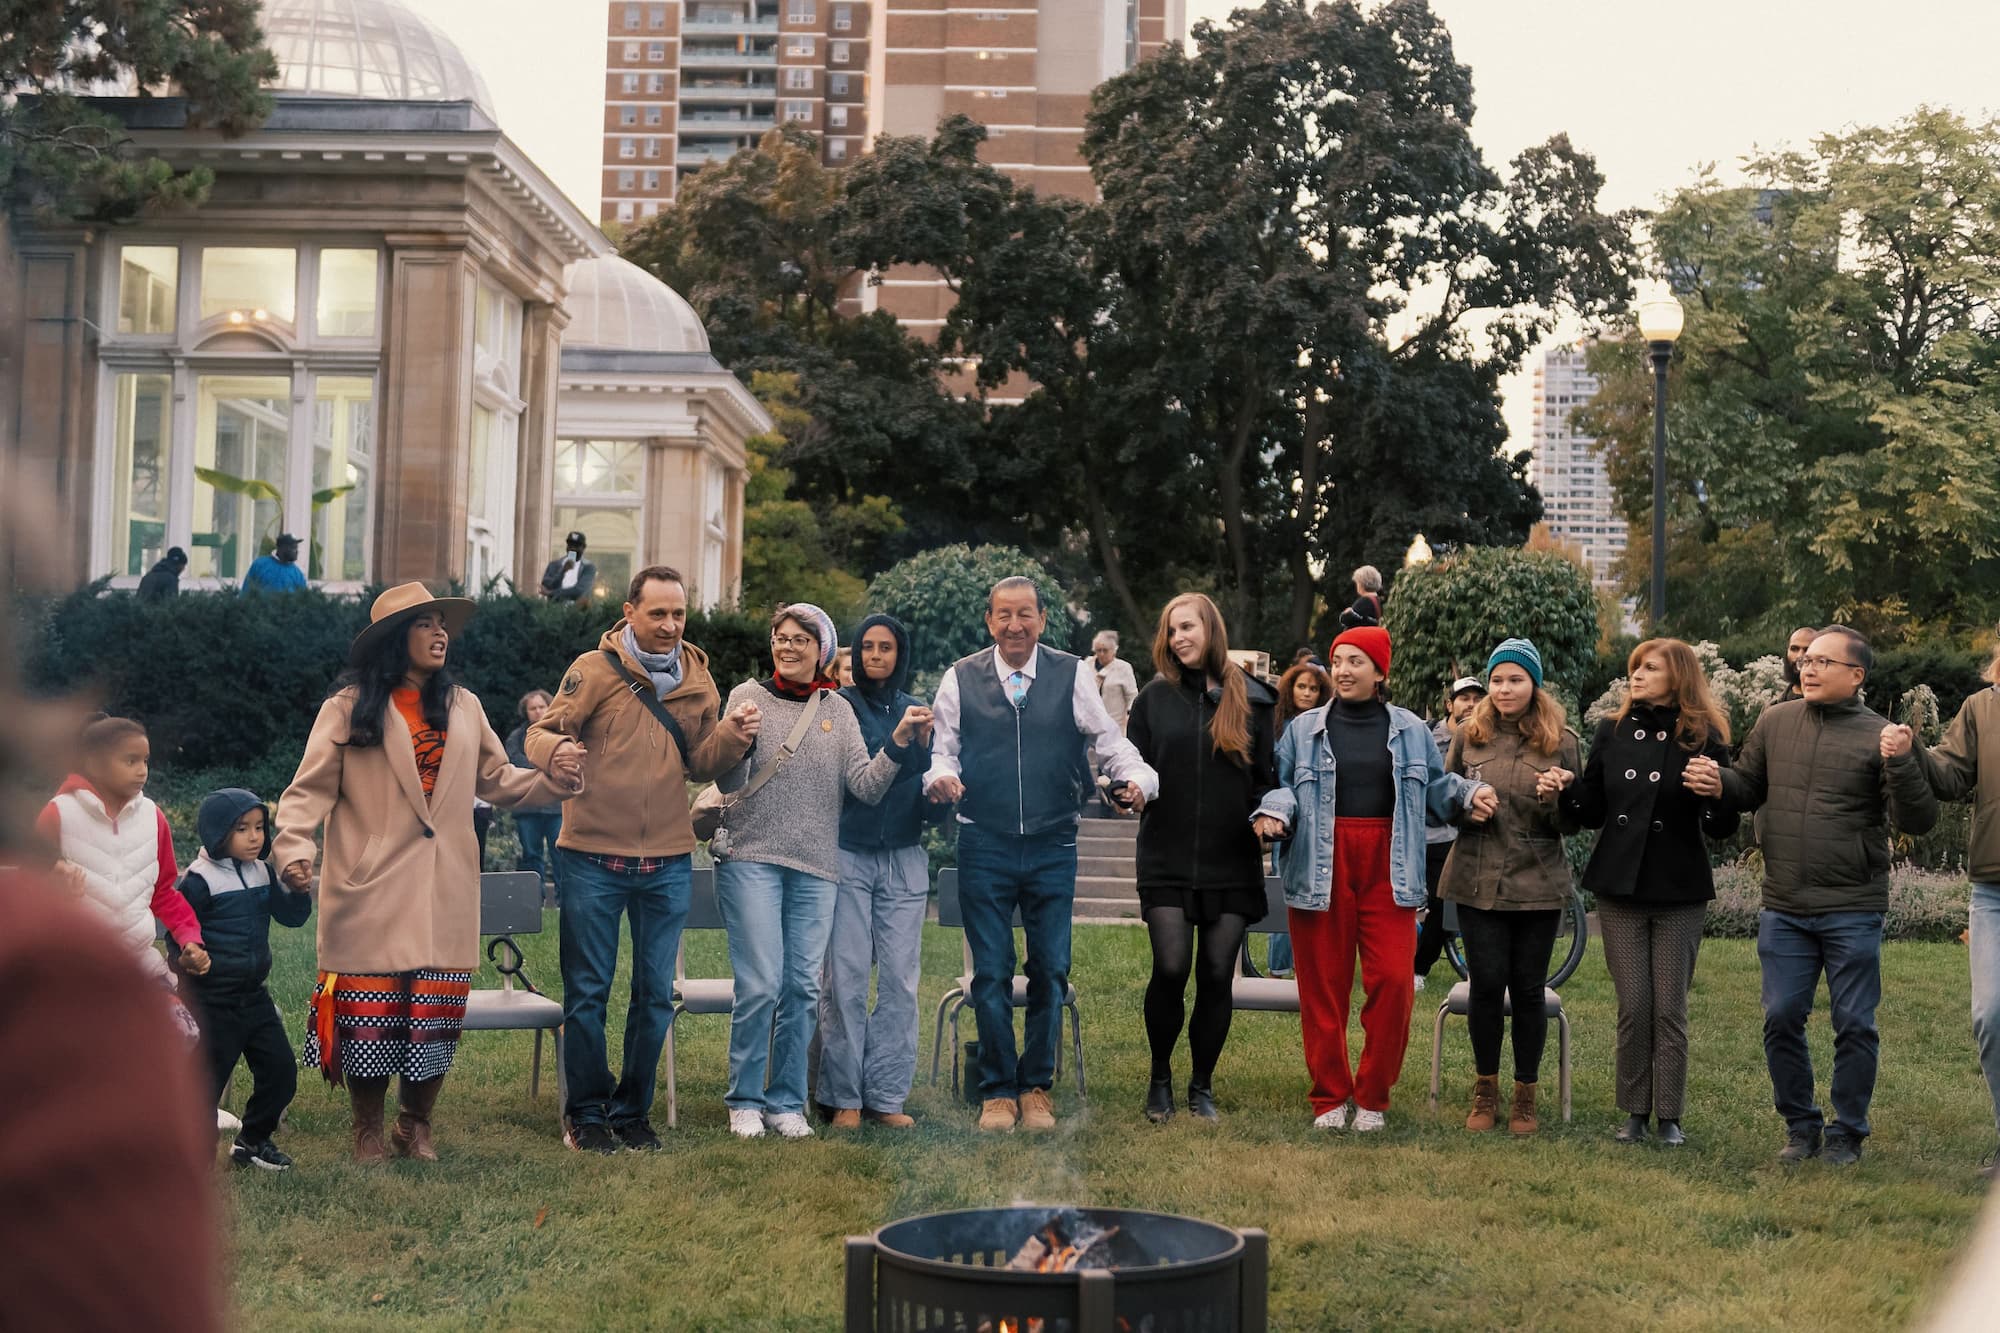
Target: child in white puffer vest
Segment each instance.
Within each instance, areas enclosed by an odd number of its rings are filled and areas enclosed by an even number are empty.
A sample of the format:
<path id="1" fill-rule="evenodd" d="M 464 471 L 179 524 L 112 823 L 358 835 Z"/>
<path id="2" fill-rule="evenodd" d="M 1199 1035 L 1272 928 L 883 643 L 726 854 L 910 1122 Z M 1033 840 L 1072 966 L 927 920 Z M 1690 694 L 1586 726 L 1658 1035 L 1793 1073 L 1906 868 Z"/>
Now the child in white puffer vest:
<path id="1" fill-rule="evenodd" d="M 178 872 L 169 825 L 163 813 L 143 792 L 149 773 L 150 745 L 143 725 L 131 719 L 99 716 L 83 729 L 81 772 L 68 777 L 37 818 L 38 831 L 57 852 L 55 882 L 99 912 L 149 975 L 157 978 L 191 1049 L 200 1036 L 194 1018 L 177 994 L 176 983 L 156 945 L 156 917 L 179 943 L 179 963 L 188 973 L 199 976 L 210 968 L 197 917 L 177 886 Z"/>

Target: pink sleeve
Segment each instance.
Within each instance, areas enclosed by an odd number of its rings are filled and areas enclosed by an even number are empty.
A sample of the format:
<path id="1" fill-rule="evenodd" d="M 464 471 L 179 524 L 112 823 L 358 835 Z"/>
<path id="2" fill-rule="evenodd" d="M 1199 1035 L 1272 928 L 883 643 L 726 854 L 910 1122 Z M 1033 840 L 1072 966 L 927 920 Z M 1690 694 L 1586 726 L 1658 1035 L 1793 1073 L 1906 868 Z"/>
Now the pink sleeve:
<path id="1" fill-rule="evenodd" d="M 159 872 L 151 899 L 150 908 L 153 915 L 165 925 L 178 945 L 202 944 L 201 928 L 191 906 L 177 888 L 179 874 L 169 825 L 163 812 L 156 811 L 158 818 L 158 846 L 157 857 Z"/>

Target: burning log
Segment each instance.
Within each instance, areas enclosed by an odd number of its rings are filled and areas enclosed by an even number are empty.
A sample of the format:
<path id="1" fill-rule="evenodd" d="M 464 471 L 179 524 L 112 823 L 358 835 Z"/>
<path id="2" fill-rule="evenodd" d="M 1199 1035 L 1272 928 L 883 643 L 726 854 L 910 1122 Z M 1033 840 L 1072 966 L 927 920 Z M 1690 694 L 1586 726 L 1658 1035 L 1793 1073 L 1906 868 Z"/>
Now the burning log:
<path id="1" fill-rule="evenodd" d="M 1100 1227 L 1080 1213 L 1058 1213 L 1023 1244 L 1004 1266 L 1008 1270 L 1050 1273 L 1065 1273 L 1083 1269 L 1099 1269 L 1113 1267 L 1109 1243 L 1120 1231 L 1118 1226 Z"/>

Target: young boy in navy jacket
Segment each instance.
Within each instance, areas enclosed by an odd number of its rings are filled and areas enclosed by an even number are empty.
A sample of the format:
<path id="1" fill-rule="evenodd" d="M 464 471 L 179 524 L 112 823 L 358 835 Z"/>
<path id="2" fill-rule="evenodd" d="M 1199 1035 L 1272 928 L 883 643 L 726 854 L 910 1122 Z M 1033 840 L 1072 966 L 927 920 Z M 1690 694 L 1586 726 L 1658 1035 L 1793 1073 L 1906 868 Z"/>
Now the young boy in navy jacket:
<path id="1" fill-rule="evenodd" d="M 275 1171 L 288 1169 L 293 1161 L 270 1141 L 297 1088 L 297 1058 L 265 983 L 272 963 L 267 931 L 272 918 L 289 927 L 303 926 L 311 912 L 311 897 L 282 888 L 270 867 L 271 819 L 265 804 L 251 791 L 233 787 L 209 794 L 198 809 L 197 824 L 202 850 L 178 886 L 199 920 L 212 965 L 206 974 L 186 979 L 200 1013 L 214 1096 L 219 1098 L 240 1056 L 252 1071 L 253 1087 L 230 1157 L 233 1165 Z"/>

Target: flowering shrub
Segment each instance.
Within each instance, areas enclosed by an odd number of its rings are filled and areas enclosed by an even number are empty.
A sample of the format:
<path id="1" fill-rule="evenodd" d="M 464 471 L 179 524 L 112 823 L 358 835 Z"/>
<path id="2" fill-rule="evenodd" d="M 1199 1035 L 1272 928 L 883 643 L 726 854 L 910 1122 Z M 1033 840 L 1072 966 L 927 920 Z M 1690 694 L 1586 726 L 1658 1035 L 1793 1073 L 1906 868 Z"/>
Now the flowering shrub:
<path id="1" fill-rule="evenodd" d="M 1890 871 L 1889 905 L 1884 924 L 1884 938 L 1890 940 L 1943 942 L 1957 939 L 1966 928 L 1971 888 L 1963 874 L 1944 874 L 1898 865 Z M 1712 938 L 1756 938 L 1762 891 L 1762 860 L 1754 855 L 1715 868 L 1716 899 L 1710 904 L 1703 934 Z"/>
<path id="2" fill-rule="evenodd" d="M 1777 655 L 1758 658 L 1740 669 L 1729 666 L 1715 643 L 1705 640 L 1692 646 L 1718 704 L 1729 718 L 1732 739 L 1740 742 L 1764 708 L 1782 696 L 1785 686 L 1782 661 Z M 1603 718 L 1613 715 L 1625 704 L 1627 680 L 1620 676 L 1586 710 L 1585 723 L 1593 728 Z"/>

